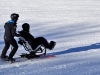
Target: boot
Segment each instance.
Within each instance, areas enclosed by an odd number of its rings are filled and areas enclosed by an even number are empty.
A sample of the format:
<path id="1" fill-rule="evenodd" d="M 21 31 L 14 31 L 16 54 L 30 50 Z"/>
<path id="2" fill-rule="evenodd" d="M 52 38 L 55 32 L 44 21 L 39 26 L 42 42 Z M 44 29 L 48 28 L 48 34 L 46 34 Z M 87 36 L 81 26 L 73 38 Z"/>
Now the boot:
<path id="1" fill-rule="evenodd" d="M 51 41 L 50 44 L 50 48 L 49 49 L 51 50 L 55 47 L 56 43 L 57 42 Z"/>
<path id="2" fill-rule="evenodd" d="M 15 62 L 15 59 L 13 58 L 11 58 L 7 57 L 9 58 L 5 60 L 8 61 Z"/>
<path id="3" fill-rule="evenodd" d="M 1 56 L 2 57 L 0 58 L 5 60 L 9 57 L 7 56 Z"/>

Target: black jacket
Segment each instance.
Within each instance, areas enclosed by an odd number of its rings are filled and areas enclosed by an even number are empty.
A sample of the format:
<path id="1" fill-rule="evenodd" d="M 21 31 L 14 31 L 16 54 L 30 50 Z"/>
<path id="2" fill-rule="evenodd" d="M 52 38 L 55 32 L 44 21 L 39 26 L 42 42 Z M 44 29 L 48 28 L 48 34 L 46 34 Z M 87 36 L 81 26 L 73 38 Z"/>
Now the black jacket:
<path id="1" fill-rule="evenodd" d="M 31 46 L 32 42 L 34 42 L 34 36 L 33 36 L 28 32 L 30 31 L 23 30 L 21 31 L 19 31 L 21 37 L 23 37 L 27 42 L 28 40 L 28 42 Z"/>
<path id="2" fill-rule="evenodd" d="M 16 22 L 12 21 L 14 20 L 9 20 L 11 21 L 6 22 L 4 26 L 5 30 L 4 37 L 5 40 L 10 40 L 14 39 L 14 36 L 18 36 L 20 35 L 16 33 L 16 26 L 17 28 Z"/>

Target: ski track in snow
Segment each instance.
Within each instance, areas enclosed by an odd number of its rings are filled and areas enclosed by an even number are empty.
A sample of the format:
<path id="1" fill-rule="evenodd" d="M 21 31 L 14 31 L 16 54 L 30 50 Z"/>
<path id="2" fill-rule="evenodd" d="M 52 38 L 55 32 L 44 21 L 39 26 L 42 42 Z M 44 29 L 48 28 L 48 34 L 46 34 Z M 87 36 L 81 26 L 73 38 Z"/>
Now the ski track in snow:
<path id="1" fill-rule="evenodd" d="M 19 14 L 20 15 L 17 28 L 18 31 L 22 29 L 21 26 L 23 23 L 28 22 L 31 26 L 31 33 L 36 37 L 42 36 L 46 38 L 49 41 L 53 40 L 57 42 L 57 44 L 53 51 L 49 51 L 49 50 L 46 52 L 55 54 L 55 57 L 53 58 L 39 59 L 34 59 L 28 60 L 24 59 L 16 59 L 20 61 L 21 60 L 21 62 L 18 62 L 11 64 L 8 62 L 2 61 L 0 58 L 0 75 L 48 75 L 96 75 L 100 75 L 100 1 L 98 0 L 41 0 L 16 0 L 18 1 L 12 0 L 1 0 L 0 3 L 0 27 L 0 36 L 1 34 L 0 41 L 0 53 L 1 53 L 4 46 L 4 42 L 3 38 L 4 32 L 4 24 L 7 20 L 11 19 L 9 17 L 10 14 L 14 12 Z M 21 53 L 26 52 L 23 47 L 19 45 L 19 48 L 17 52 L 14 57 L 18 57 Z M 7 56 L 11 50 L 9 49 Z M 18 40 L 18 38 L 14 38 L 17 40 Z"/>

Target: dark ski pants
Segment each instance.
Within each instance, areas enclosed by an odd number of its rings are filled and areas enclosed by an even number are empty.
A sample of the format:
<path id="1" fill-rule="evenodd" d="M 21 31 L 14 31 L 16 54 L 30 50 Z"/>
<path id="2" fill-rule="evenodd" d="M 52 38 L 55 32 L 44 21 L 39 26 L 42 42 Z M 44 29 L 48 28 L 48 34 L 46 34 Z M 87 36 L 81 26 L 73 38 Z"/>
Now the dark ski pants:
<path id="1" fill-rule="evenodd" d="M 1 57 L 7 56 L 6 55 L 6 54 L 11 44 L 13 47 L 13 48 L 9 55 L 9 58 L 13 58 L 13 57 L 15 54 L 18 48 L 18 47 L 17 43 L 15 39 L 9 40 L 5 40 L 4 38 L 5 46 L 2 52 Z"/>
<path id="2" fill-rule="evenodd" d="M 31 46 L 33 50 L 37 48 L 35 47 L 37 47 L 42 44 L 45 48 L 49 48 L 50 46 L 49 42 L 43 37 L 38 37 L 34 39 L 34 42 L 33 40 Z"/>

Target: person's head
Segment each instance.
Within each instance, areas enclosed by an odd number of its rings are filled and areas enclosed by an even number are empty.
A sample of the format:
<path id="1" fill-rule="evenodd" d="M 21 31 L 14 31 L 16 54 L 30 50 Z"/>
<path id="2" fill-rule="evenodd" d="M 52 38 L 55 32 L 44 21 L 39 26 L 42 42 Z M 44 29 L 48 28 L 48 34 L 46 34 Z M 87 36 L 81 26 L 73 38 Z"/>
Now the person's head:
<path id="1" fill-rule="evenodd" d="M 15 21 L 17 21 L 19 17 L 19 14 L 14 13 L 13 12 L 10 16 L 11 19 Z"/>
<path id="2" fill-rule="evenodd" d="M 24 23 L 22 26 L 23 30 L 28 31 L 29 33 L 30 25 L 28 23 Z"/>

